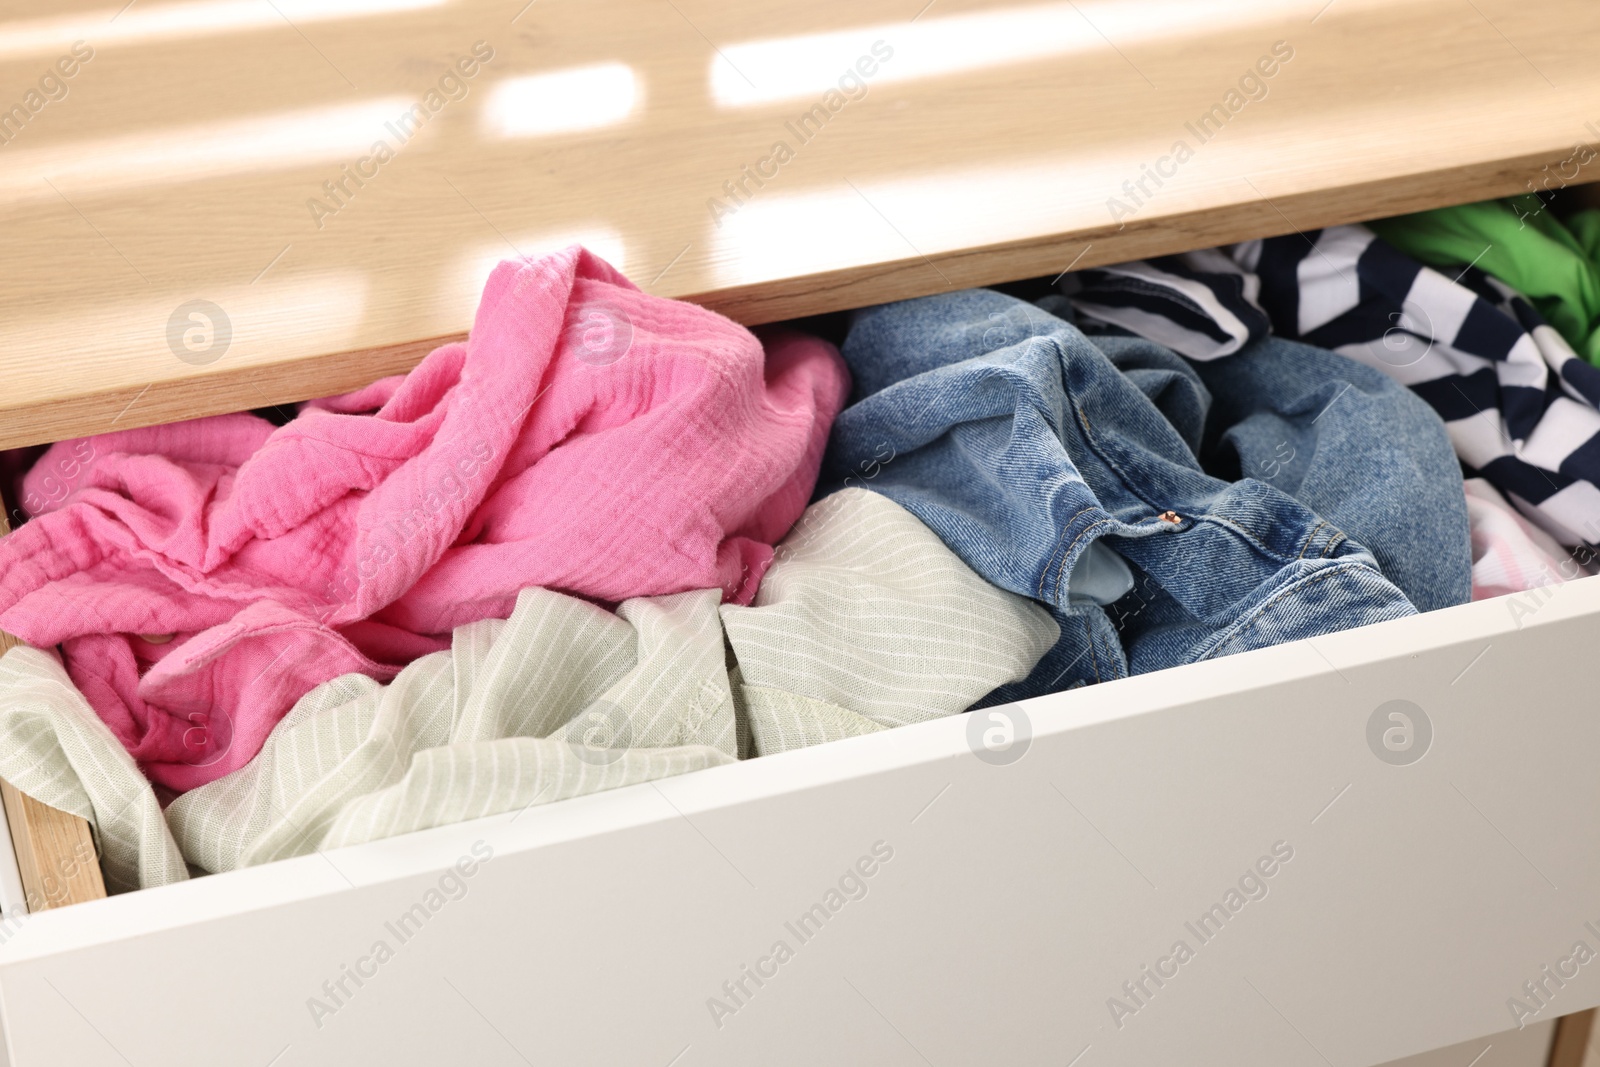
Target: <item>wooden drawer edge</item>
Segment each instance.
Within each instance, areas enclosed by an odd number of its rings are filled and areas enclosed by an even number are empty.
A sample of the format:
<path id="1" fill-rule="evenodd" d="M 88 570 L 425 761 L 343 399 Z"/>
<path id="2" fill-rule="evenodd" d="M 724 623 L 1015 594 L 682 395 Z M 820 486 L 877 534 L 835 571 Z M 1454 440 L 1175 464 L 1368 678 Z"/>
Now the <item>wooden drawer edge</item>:
<path id="1" fill-rule="evenodd" d="M 1589 1059 L 1600 1059 L 1588 1055 L 1589 1039 L 1595 1022 L 1596 1008 L 1564 1016 L 1557 1020 L 1557 1026 L 1547 1067 L 1583 1067 Z"/>
<path id="2" fill-rule="evenodd" d="M 30 913 L 104 897 L 106 893 L 89 824 L 80 817 L 52 808 L 18 791 L 11 783 L 0 780 L 0 799 L 3 803 Z M 0 655 L 22 642 L 0 630 Z M 0 537 L 10 533 L 6 515 L 0 512 Z"/>
<path id="3" fill-rule="evenodd" d="M 106 893 L 89 824 L 84 819 L 48 806 L 20 792 L 8 782 L 0 780 L 0 798 L 3 802 L 30 913 L 104 897 Z"/>
<path id="4" fill-rule="evenodd" d="M 1219 201 L 1199 208 L 1154 209 L 1120 225 L 1096 223 L 1050 233 L 921 254 L 909 248 L 902 257 L 688 293 L 665 286 L 656 294 L 695 302 L 749 326 L 1062 272 L 1384 217 L 1527 192 L 1529 177 L 1562 156 L 1554 146 L 1548 151 L 1387 176 L 1363 182 L 1285 191 L 1267 175 L 1258 175 L 1260 188 L 1243 179 Z M 408 371 L 438 344 L 464 339 L 465 334 L 451 334 L 318 355 L 265 365 L 215 366 L 198 374 L 32 402 L 0 400 L 0 449 L 46 443 L 117 429 L 127 429 L 294 402 L 354 390 L 384 376 Z"/>

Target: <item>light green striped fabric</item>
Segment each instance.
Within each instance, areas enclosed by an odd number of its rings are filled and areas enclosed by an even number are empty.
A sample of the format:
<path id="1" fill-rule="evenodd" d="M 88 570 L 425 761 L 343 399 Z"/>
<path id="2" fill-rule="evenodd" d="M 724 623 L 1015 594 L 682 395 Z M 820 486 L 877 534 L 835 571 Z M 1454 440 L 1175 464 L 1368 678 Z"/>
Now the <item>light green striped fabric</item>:
<path id="1" fill-rule="evenodd" d="M 863 489 L 845 489 L 811 506 L 781 545 L 751 607 L 724 606 L 720 614 L 741 673 L 736 695 L 751 732 L 756 754 L 763 755 L 954 714 L 966 709 L 1004 682 L 1023 679 L 1059 636 L 1057 626 L 1042 607 L 995 588 L 965 565 L 916 517 L 888 499 Z"/>
<path id="2" fill-rule="evenodd" d="M 360 675 L 343 676 L 302 699 L 273 731 L 259 756 L 237 772 L 182 795 L 167 808 L 168 822 L 186 858 L 206 870 L 220 871 L 498 813 L 725 763 L 737 758 L 733 710 L 713 590 L 629 601 L 614 614 L 587 602 L 543 589 L 524 590 L 510 619 L 482 621 L 456 629 L 450 651 L 423 657 L 385 686 Z"/>
<path id="3" fill-rule="evenodd" d="M 387 685 L 353 674 L 322 685 L 298 702 L 247 767 L 177 798 L 164 813 L 134 763 L 47 653 L 19 648 L 0 659 L 0 775 L 42 801 L 91 819 L 103 847 L 108 884 L 118 890 L 187 878 L 184 860 L 206 871 L 221 871 L 489 815 L 518 815 L 529 806 L 963 711 L 995 687 L 1024 677 L 1058 635 L 1044 609 L 982 581 L 913 516 L 883 496 L 851 488 L 810 507 L 782 546 L 752 607 L 721 606 L 715 589 L 625 602 L 615 613 L 547 589 L 524 590 L 510 619 L 481 621 L 455 630 L 451 649 L 416 660 Z"/>
<path id="4" fill-rule="evenodd" d="M 187 868 L 168 828 L 152 788 L 131 757 L 74 686 L 54 653 L 18 646 L 0 657 L 0 777 L 41 802 L 84 818 L 95 827 L 107 888 L 114 891 L 187 879 Z"/>

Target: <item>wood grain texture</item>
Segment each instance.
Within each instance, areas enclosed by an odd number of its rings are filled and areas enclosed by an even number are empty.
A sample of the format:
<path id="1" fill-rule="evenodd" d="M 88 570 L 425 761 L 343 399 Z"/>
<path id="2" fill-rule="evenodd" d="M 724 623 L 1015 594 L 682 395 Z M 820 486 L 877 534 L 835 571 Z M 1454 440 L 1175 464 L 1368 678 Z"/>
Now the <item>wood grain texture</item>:
<path id="1" fill-rule="evenodd" d="M 1590 1048 L 1590 1040 L 1595 1021 L 1596 1009 L 1563 1016 L 1558 1021 L 1555 1037 L 1552 1044 L 1548 1067 L 1587 1067 L 1600 1060 Z"/>
<path id="2" fill-rule="evenodd" d="M 0 143 L 0 340 L 9 386 L 0 399 L 0 448 L 327 395 L 412 366 L 437 341 L 466 331 L 490 263 L 584 239 L 653 293 L 691 297 L 749 324 L 1527 190 L 1600 128 L 1600 69 L 1592 62 L 1600 8 L 1588 0 L 1311 0 L 1267 4 L 1233 0 L 1024 0 L 1015 4 L 865 0 L 717 5 L 707 0 L 508 3 L 504 0 L 380 0 L 292 3 L 271 20 L 217 0 L 173 0 L 195 18 L 162 23 L 159 10 L 74 7 L 0 13 L 0 84 L 19 98 L 67 56 L 66 90 Z M 481 41 L 492 57 L 404 141 L 392 126 Z M 825 93 L 876 41 L 893 52 L 850 98 Z M 172 316 L 196 299 L 220 306 L 232 333 L 224 349 L 202 319 Z M 1294 56 L 1240 93 L 1241 79 L 1281 40 Z M 555 95 L 517 80 L 578 70 Z M 802 140 L 794 121 L 819 104 L 828 121 Z M 1216 105 L 1226 119 L 1202 141 L 1195 123 Z"/>
<path id="3" fill-rule="evenodd" d="M 29 910 L 35 912 L 105 897 L 106 893 L 90 828 L 85 820 L 41 803 L 15 789 L 11 784 L 0 779 L 0 798 L 4 804 Z"/>
<path id="4" fill-rule="evenodd" d="M 19 792 L 11 784 L 0 779 L 0 792 L 30 913 L 106 896 L 92 833 L 86 820 L 41 803 Z M 0 654 L 20 643 L 15 637 L 0 630 Z M 4 509 L 0 506 L 0 537 L 10 532 Z"/>

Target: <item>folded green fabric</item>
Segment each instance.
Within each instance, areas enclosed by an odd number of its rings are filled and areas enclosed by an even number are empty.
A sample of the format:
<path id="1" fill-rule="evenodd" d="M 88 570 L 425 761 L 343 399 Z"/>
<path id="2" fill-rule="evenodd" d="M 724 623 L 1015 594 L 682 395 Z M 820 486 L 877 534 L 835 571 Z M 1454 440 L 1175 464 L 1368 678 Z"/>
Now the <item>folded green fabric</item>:
<path id="1" fill-rule="evenodd" d="M 0 776 L 39 801 L 88 820 L 94 828 L 107 887 L 110 892 L 188 879 L 185 862 L 166 824 L 153 789 L 128 752 L 73 685 L 56 654 L 24 646 L 13 648 L 0 658 Z"/>
<path id="2" fill-rule="evenodd" d="M 1585 210 L 1564 223 L 1535 196 L 1528 195 L 1440 209 L 1368 223 L 1382 238 L 1414 258 L 1450 274 L 1472 263 L 1528 298 L 1552 326 L 1591 364 L 1600 365 L 1600 240 L 1600 211 Z"/>
<path id="3" fill-rule="evenodd" d="M 530 806 L 962 711 L 999 686 L 1025 677 L 1059 634 L 1042 607 L 984 582 L 911 514 L 880 494 L 850 488 L 811 506 L 781 546 L 752 607 L 721 605 L 718 589 L 625 601 L 615 613 L 547 589 L 524 589 L 510 618 L 457 627 L 450 649 L 416 660 L 385 686 L 355 673 L 326 682 L 298 701 L 246 767 L 179 796 L 163 815 L 148 782 L 48 652 L 20 647 L 0 658 L 0 775 L 37 799 L 91 820 L 102 846 L 108 885 L 113 891 L 185 879 L 185 860 L 206 871 L 222 871 L 480 817 L 519 813 Z"/>
<path id="4" fill-rule="evenodd" d="M 1591 262 L 1600 264 L 1600 209 L 1587 208 L 1568 216 L 1565 221 L 1565 225 Z"/>
<path id="5" fill-rule="evenodd" d="M 991 585 L 970 568 L 915 516 L 883 495 L 860 489 L 845 489 L 811 506 L 780 547 L 751 607 L 722 606 L 722 622 L 740 669 L 734 694 L 751 732 L 755 754 L 764 755 L 962 712 L 1006 682 L 1024 679 L 1059 636 L 1058 626 L 1041 606 Z"/>

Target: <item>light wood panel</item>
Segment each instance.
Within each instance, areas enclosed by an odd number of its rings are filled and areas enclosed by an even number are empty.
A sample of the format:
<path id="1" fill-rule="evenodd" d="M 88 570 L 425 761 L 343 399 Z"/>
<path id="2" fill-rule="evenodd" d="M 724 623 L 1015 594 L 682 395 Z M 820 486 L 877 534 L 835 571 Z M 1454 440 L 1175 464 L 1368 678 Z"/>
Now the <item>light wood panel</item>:
<path id="1" fill-rule="evenodd" d="M 104 897 L 106 893 L 90 828 L 85 820 L 45 805 L 20 792 L 7 782 L 0 780 L 0 797 L 3 801 L 30 913 Z"/>
<path id="2" fill-rule="evenodd" d="M 729 6 L 702 0 L 374 0 L 284 1 L 270 18 L 218 0 L 168 0 L 189 18 L 163 21 L 162 6 L 10 5 L 0 15 L 1 110 L 65 59 L 75 75 L 0 148 L 0 350 L 10 386 L 0 397 L 0 448 L 328 394 L 413 365 L 433 342 L 467 329 L 484 269 L 496 258 L 584 236 L 653 293 L 690 297 L 751 323 L 1520 191 L 1600 126 L 1600 7 L 1587 0 L 1250 0 L 1088 0 L 979 5 L 968 0 L 827 0 L 800 7 L 768 0 Z M 224 309 L 233 333 L 213 362 L 198 362 L 167 336 L 174 310 L 200 299 Z M 404 144 L 387 126 L 481 42 L 494 56 Z M 823 90 L 878 41 L 893 51 L 853 98 L 831 113 Z M 513 79 L 598 66 L 558 96 L 498 104 Z M 1226 96 L 1278 40 L 1294 51 L 1253 99 Z M 764 159 L 769 175 L 731 215 L 724 185 Z M 395 153 L 358 187 L 343 176 L 381 137 Z M 829 121 L 803 143 L 791 124 L 820 101 Z M 1229 120 L 1202 144 L 1193 124 L 1215 104 Z M 321 183 L 343 179 L 350 196 L 330 199 Z M 1193 157 L 1159 163 L 1182 138 Z M 727 106 L 717 91 L 761 98 Z M 1112 196 L 1138 209 L 1113 219 Z M 771 146 L 781 140 L 793 151 L 779 166 Z M 502 136 L 508 118 L 534 131 Z"/>
<path id="3" fill-rule="evenodd" d="M 1590 1045 L 1596 1012 L 1592 1009 L 1559 1018 L 1548 1067 L 1592 1067 L 1600 1062 L 1600 1057 Z"/>
<path id="4" fill-rule="evenodd" d="M 0 779 L 0 801 L 3 805 L 30 913 L 106 896 L 91 830 L 86 820 L 43 804 L 19 792 L 10 783 Z M 0 630 L 0 655 L 20 643 L 16 638 Z M 4 509 L 0 506 L 0 537 L 10 532 Z"/>

